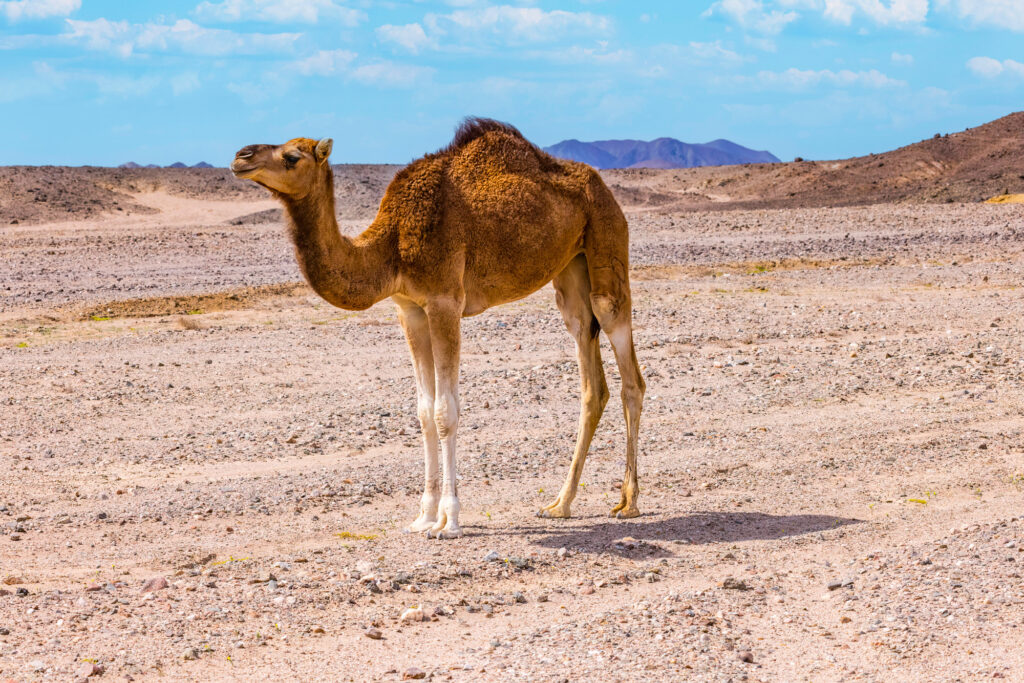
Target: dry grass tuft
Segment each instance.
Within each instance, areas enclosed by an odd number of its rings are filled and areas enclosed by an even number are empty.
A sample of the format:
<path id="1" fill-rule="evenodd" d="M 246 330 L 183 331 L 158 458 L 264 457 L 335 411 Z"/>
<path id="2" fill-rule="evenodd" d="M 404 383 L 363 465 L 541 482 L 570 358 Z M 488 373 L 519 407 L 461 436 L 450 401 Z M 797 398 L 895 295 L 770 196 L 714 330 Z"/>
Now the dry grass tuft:
<path id="1" fill-rule="evenodd" d="M 177 320 L 179 326 L 186 330 L 201 330 L 204 326 L 198 316 L 190 315 L 180 316 Z"/>

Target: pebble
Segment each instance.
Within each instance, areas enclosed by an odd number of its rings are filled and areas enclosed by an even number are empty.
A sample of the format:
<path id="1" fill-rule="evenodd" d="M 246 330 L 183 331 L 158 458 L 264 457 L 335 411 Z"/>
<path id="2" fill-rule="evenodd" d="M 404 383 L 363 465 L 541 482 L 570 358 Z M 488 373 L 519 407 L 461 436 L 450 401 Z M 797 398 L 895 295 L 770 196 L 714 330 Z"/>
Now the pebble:
<path id="1" fill-rule="evenodd" d="M 737 659 L 742 662 L 747 663 L 753 663 L 754 659 L 753 654 L 749 651 L 741 651 L 737 653 Z"/>
<path id="2" fill-rule="evenodd" d="M 190 661 L 198 659 L 199 655 L 199 651 L 195 648 L 187 648 L 183 654 L 183 660 Z"/>
<path id="3" fill-rule="evenodd" d="M 103 674 L 105 670 L 104 666 L 91 662 L 83 662 L 76 670 L 75 675 L 80 678 L 88 678 L 94 676 L 99 676 Z"/>
<path id="4" fill-rule="evenodd" d="M 364 631 L 364 636 L 371 639 L 376 640 L 381 640 L 383 636 L 381 630 L 372 626 Z"/>
<path id="5" fill-rule="evenodd" d="M 483 561 L 488 562 L 497 562 L 501 561 L 501 557 L 496 551 L 492 550 L 487 553 L 483 556 Z"/>
<path id="6" fill-rule="evenodd" d="M 402 614 L 400 618 L 400 623 L 411 623 L 427 621 L 429 618 L 424 612 L 421 607 L 417 605 L 406 609 Z"/>
<path id="7" fill-rule="evenodd" d="M 161 576 L 162 577 L 155 577 L 151 578 L 144 583 L 141 590 L 142 593 L 148 593 L 168 588 L 169 587 L 169 583 L 166 578 Z"/>
<path id="8" fill-rule="evenodd" d="M 426 672 L 423 670 L 416 667 L 410 667 L 404 672 L 403 676 L 403 680 L 413 680 L 424 679 L 426 676 Z"/>

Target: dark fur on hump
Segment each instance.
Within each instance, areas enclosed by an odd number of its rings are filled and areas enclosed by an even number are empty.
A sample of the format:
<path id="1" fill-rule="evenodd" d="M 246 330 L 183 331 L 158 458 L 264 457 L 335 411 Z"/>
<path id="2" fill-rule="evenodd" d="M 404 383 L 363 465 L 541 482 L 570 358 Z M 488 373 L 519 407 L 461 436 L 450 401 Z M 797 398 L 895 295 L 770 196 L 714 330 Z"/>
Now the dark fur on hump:
<path id="1" fill-rule="evenodd" d="M 465 117 L 457 128 L 452 142 L 444 148 L 438 151 L 438 154 L 446 154 L 456 151 L 477 139 L 490 132 L 499 132 L 511 135 L 524 140 L 526 139 L 521 132 L 512 125 L 489 118 L 475 117 Z"/>

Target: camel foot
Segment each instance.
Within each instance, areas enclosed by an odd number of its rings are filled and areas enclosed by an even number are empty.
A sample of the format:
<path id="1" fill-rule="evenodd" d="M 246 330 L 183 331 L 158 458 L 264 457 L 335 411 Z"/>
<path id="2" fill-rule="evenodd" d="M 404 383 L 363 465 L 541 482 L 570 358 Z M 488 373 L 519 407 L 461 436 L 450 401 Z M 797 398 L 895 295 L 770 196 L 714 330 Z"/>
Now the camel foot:
<path id="1" fill-rule="evenodd" d="M 610 511 L 609 516 L 619 519 L 634 518 L 639 516 L 640 512 L 635 503 L 624 501 L 622 501 Z"/>
<path id="2" fill-rule="evenodd" d="M 464 534 L 463 530 L 457 526 L 448 526 L 438 529 L 430 529 L 427 533 L 427 538 L 434 538 L 442 540 L 461 538 Z"/>
<path id="3" fill-rule="evenodd" d="M 570 504 L 561 501 L 561 497 L 551 504 L 544 507 L 536 513 L 538 517 L 547 518 L 571 518 Z"/>
<path id="4" fill-rule="evenodd" d="M 437 523 L 436 516 L 427 516 L 424 512 L 409 525 L 409 526 L 404 529 L 405 533 L 418 533 L 426 531 L 433 528 Z"/>
<path id="5" fill-rule="evenodd" d="M 463 532 L 458 523 L 458 517 L 460 510 L 460 505 L 457 497 L 451 496 L 444 496 L 438 506 L 436 522 L 426 531 L 427 538 L 448 539 L 462 538 Z"/>

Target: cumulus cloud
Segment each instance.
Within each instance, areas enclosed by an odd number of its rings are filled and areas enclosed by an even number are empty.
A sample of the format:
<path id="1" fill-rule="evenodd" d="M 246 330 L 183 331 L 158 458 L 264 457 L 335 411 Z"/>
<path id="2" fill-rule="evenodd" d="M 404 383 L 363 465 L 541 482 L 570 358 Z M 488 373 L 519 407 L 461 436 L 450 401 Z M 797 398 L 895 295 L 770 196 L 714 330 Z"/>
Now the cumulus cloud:
<path id="1" fill-rule="evenodd" d="M 224 0 L 220 2 L 211 2 L 207 0 L 198 5 L 193 13 L 202 20 L 228 22 L 245 21 L 259 21 L 281 23 L 292 22 L 315 23 L 322 20 L 336 21 L 346 26 L 356 26 L 367 18 L 363 11 L 346 7 L 332 0 Z"/>
<path id="2" fill-rule="evenodd" d="M 0 2 L 0 15 L 4 16 L 11 22 L 27 19 L 41 19 L 53 17 L 67 16 L 81 7 L 81 0 L 5 0 Z"/>
<path id="3" fill-rule="evenodd" d="M 827 70 L 804 70 L 791 68 L 781 72 L 760 71 L 755 78 L 746 80 L 756 86 L 770 89 L 777 88 L 799 90 L 825 85 L 841 87 L 883 88 L 905 86 L 906 82 L 890 78 L 877 70 L 861 71 L 843 70 L 837 71 Z"/>
<path id="4" fill-rule="evenodd" d="M 938 0 L 939 6 L 956 12 L 961 19 L 965 19 L 976 25 L 984 25 L 1016 31 L 1024 31 L 1024 7 L 1021 0 Z"/>
<path id="5" fill-rule="evenodd" d="M 517 7 L 502 5 L 470 9 L 457 10 L 448 14 L 429 14 L 424 18 L 425 32 L 433 36 L 454 36 L 463 40 L 478 41 L 488 39 L 512 44 L 547 42 L 575 35 L 606 34 L 611 28 L 611 22 L 605 17 L 588 12 L 575 12 L 560 10 L 547 11 L 533 7 Z"/>
<path id="6" fill-rule="evenodd" d="M 717 0 L 704 12 L 704 16 L 720 15 L 730 18 L 745 29 L 768 35 L 778 34 L 789 24 L 801 18 L 804 13 L 819 14 L 828 20 L 849 26 L 857 16 L 862 15 L 879 25 L 901 25 L 906 26 L 919 25 L 925 21 L 929 8 L 929 0 Z M 996 0 L 1000 2 L 1019 2 L 1019 0 Z M 965 3 L 973 0 L 958 0 Z"/>
<path id="7" fill-rule="evenodd" d="M 894 51 L 891 55 L 891 61 L 895 64 L 908 65 L 912 65 L 914 62 L 914 58 L 912 55 L 899 53 Z"/>
<path id="8" fill-rule="evenodd" d="M 797 11 L 782 9 L 771 9 L 760 0 L 718 0 L 705 11 L 704 16 L 710 16 L 717 13 L 729 17 L 745 28 L 751 29 L 764 34 L 773 35 L 780 33 L 785 26 L 801 17 Z"/>
<path id="9" fill-rule="evenodd" d="M 412 53 L 416 53 L 425 48 L 438 46 L 434 38 L 429 37 L 420 23 L 413 23 L 404 25 L 382 25 L 376 29 L 376 35 L 381 41 L 392 43 Z"/>
<path id="10" fill-rule="evenodd" d="M 433 68 L 387 61 L 379 61 L 355 67 L 351 72 L 351 77 L 355 80 L 368 85 L 383 87 L 405 88 L 421 84 L 431 80 L 435 72 Z"/>
<path id="11" fill-rule="evenodd" d="M 261 33 L 238 33 L 226 30 L 205 28 L 189 20 L 179 20 L 171 24 L 154 23 L 134 24 L 124 21 L 112 21 L 101 18 L 89 21 L 67 20 L 68 31 L 62 36 L 64 40 L 83 45 L 89 49 L 111 51 L 125 58 L 136 52 L 175 52 L 211 56 L 234 54 L 263 54 L 289 51 L 300 35 L 296 33 L 265 34 Z"/>
<path id="12" fill-rule="evenodd" d="M 343 72 L 356 58 L 358 54 L 345 50 L 330 50 L 326 51 L 320 51 L 313 55 L 304 59 L 296 61 L 292 65 L 295 70 L 304 75 L 313 75 L 328 76 Z"/>
<path id="13" fill-rule="evenodd" d="M 1001 76 L 1011 76 L 1024 78 L 1024 63 L 1009 59 L 1001 61 L 988 57 L 975 57 L 967 61 L 967 67 L 975 74 L 983 78 L 995 78 Z"/>

